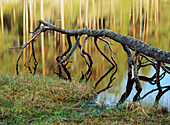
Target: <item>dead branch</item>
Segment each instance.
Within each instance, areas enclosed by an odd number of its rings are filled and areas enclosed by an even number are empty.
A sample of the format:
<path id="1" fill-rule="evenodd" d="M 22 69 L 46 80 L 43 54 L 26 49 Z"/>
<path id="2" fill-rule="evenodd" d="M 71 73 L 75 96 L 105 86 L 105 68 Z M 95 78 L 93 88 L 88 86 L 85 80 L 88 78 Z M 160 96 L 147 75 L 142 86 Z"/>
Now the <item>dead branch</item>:
<path id="1" fill-rule="evenodd" d="M 128 72 L 128 78 L 125 93 L 121 97 L 118 103 L 119 104 L 123 103 L 127 98 L 130 94 L 132 90 L 134 82 L 136 82 L 136 88 L 137 92 L 133 100 L 136 101 L 141 99 L 140 96 L 142 89 L 140 81 L 144 81 L 148 82 L 152 85 L 156 84 L 158 88 L 154 91 L 159 90 L 158 94 L 156 97 L 155 101 L 158 102 L 162 95 L 168 91 L 169 91 L 169 87 L 166 88 L 168 89 L 162 90 L 166 87 L 162 87 L 160 82 L 164 77 L 166 73 L 170 74 L 170 67 L 166 66 L 165 63 L 170 64 L 170 52 L 161 49 L 147 44 L 140 40 L 129 36 L 113 32 L 113 31 L 105 29 L 93 30 L 88 28 L 84 28 L 75 30 L 67 30 L 57 27 L 52 24 L 48 22 L 43 20 L 39 20 L 37 27 L 33 30 L 33 34 L 29 41 L 28 41 L 21 47 L 11 47 L 12 50 L 17 48 L 21 49 L 20 54 L 16 62 L 16 71 L 18 75 L 19 73 L 18 64 L 21 57 L 25 48 L 31 43 L 32 45 L 32 53 L 28 61 L 25 65 L 30 69 L 30 73 L 34 74 L 36 69 L 32 72 L 29 66 L 32 56 L 34 59 L 35 68 L 38 64 L 35 55 L 34 47 L 34 43 L 37 36 L 43 32 L 50 30 L 61 33 L 67 35 L 67 41 L 69 46 L 67 50 L 56 57 L 56 61 L 59 63 L 54 67 L 59 69 L 58 75 L 62 78 L 71 80 L 71 76 L 67 67 L 69 61 L 68 60 L 72 55 L 78 46 L 82 56 L 85 60 L 85 62 L 88 66 L 88 70 L 84 74 L 82 71 L 82 76 L 80 80 L 81 82 L 84 78 L 88 81 L 92 73 L 92 68 L 93 62 L 91 56 L 88 52 L 84 51 L 84 45 L 89 37 L 94 37 L 94 42 L 95 46 L 100 53 L 105 59 L 105 60 L 111 64 L 111 68 L 97 81 L 94 88 L 96 89 L 98 85 L 107 75 L 113 71 L 111 76 L 109 82 L 106 87 L 98 92 L 98 94 L 112 87 L 112 83 L 115 78 L 114 76 L 117 71 L 117 64 L 113 57 L 114 52 L 111 47 L 112 43 L 107 41 L 104 37 L 109 38 L 121 44 L 124 50 L 127 54 Z M 142 67 L 146 67 L 150 65 L 153 66 L 156 72 L 151 78 L 144 76 L 139 76 L 138 72 Z M 110 51 L 110 57 L 107 57 L 103 51 L 99 47 L 97 43 L 97 39 L 99 39 L 103 42 L 107 44 Z M 79 41 L 82 35 L 87 35 L 81 46 Z M 77 39 L 73 47 L 70 37 L 74 36 Z M 68 78 L 62 77 L 62 68 L 66 74 Z M 160 68 L 161 68 L 165 71 L 160 76 Z M 135 55 L 133 55 L 132 51 L 135 51 Z M 132 77 L 132 71 L 134 71 L 134 75 Z M 147 61 L 143 62 L 144 57 Z M 152 91 L 147 93 L 146 95 L 150 94 Z M 45 26 L 41 26 L 42 23 Z M 141 97 L 143 98 L 147 96 Z"/>
<path id="2" fill-rule="evenodd" d="M 142 41 L 133 37 L 117 33 L 110 30 L 106 29 L 93 30 L 88 28 L 84 28 L 75 30 L 66 30 L 59 27 L 57 27 L 53 25 L 48 22 L 43 20 L 39 20 L 39 23 L 41 23 L 47 26 L 48 26 L 48 30 L 52 30 L 55 31 L 72 36 L 79 34 L 83 35 L 84 34 L 89 35 L 87 36 L 98 37 L 104 36 L 116 41 L 116 42 L 121 43 L 126 45 L 131 49 L 134 51 L 136 51 L 145 55 L 153 58 L 158 61 L 170 64 L 170 52 L 166 51 L 156 47 L 154 47 L 145 43 Z"/>
<path id="3" fill-rule="evenodd" d="M 59 67 L 59 73 L 55 73 L 61 78 L 71 80 L 71 76 L 66 66 L 68 65 L 68 61 L 66 64 L 63 64 L 63 63 L 57 67 Z M 56 60 L 58 63 L 62 60 L 60 59 L 63 59 L 64 56 L 71 50 L 72 46 L 71 39 L 70 41 L 70 37 L 71 36 L 67 35 L 67 41 L 69 46 L 67 50 L 59 55 L 60 56 L 57 56 Z M 62 71 L 61 67 L 62 67 L 68 78 L 63 77 L 62 75 Z"/>
<path id="4" fill-rule="evenodd" d="M 161 62 L 161 67 L 163 70 L 169 74 L 170 74 L 170 67 L 164 65 L 166 64 L 162 63 Z"/>
<path id="5" fill-rule="evenodd" d="M 128 62 L 127 60 L 128 64 L 128 78 L 126 86 L 126 90 L 122 96 L 121 97 L 117 105 L 120 105 L 121 104 L 127 99 L 131 92 L 133 87 L 133 85 L 135 81 L 136 80 L 132 79 L 132 65 L 134 64 L 132 51 L 130 49 L 127 45 L 123 44 L 122 45 L 124 50 L 127 54 Z"/>
<path id="6" fill-rule="evenodd" d="M 142 90 L 141 84 L 139 80 L 138 73 L 137 65 L 138 61 L 137 63 L 139 56 L 140 55 L 136 52 L 135 51 L 135 55 L 134 66 L 134 77 L 136 84 L 136 88 L 137 92 L 133 99 L 135 101 L 137 101 L 137 99 L 139 96 Z"/>
<path id="7" fill-rule="evenodd" d="M 89 36 L 86 36 L 85 40 L 83 41 L 82 46 L 80 45 L 80 42 L 78 46 L 79 46 L 80 49 L 81 50 L 81 54 L 85 58 L 85 61 L 88 66 L 88 69 L 87 72 L 84 75 L 82 71 L 82 77 L 80 78 L 80 83 L 86 77 L 86 82 L 88 81 L 92 73 L 92 70 L 91 69 L 93 62 L 90 55 L 88 52 L 85 52 L 83 48 L 84 48 L 84 45 L 88 38 L 89 38 Z M 88 58 L 89 60 L 89 63 L 88 63 L 87 58 L 84 56 L 87 55 Z M 84 55 L 84 54 L 86 54 Z M 91 63 L 89 64 L 89 63 Z"/>

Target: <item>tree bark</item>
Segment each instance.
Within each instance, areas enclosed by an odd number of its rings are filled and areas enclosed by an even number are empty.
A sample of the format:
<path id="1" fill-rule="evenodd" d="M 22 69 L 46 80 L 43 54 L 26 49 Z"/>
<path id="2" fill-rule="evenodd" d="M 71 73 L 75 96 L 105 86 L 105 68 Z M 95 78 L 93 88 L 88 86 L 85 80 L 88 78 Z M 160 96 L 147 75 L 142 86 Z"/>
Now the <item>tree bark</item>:
<path id="1" fill-rule="evenodd" d="M 48 30 L 52 30 L 63 33 L 63 34 L 67 34 L 71 36 L 79 34 L 83 35 L 84 34 L 89 35 L 87 36 L 98 37 L 104 36 L 109 38 L 113 40 L 122 44 L 124 44 L 128 46 L 128 47 L 134 51 L 136 51 L 145 55 L 153 58 L 158 61 L 170 64 L 170 52 L 166 51 L 156 47 L 154 47 L 145 43 L 142 41 L 133 37 L 117 33 L 110 30 L 106 29 L 93 30 L 88 28 L 84 28 L 75 30 L 66 30 L 59 27 L 57 27 L 51 24 L 46 21 L 42 20 L 39 20 L 39 22 L 45 24 L 47 27 L 48 25 Z"/>

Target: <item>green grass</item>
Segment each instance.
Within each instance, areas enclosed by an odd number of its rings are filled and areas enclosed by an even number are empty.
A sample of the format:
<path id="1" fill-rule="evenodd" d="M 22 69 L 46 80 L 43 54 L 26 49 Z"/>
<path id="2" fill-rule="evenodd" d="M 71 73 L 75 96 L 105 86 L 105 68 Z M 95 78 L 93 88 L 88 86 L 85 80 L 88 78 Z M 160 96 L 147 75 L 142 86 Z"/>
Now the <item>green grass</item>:
<path id="1" fill-rule="evenodd" d="M 25 77 L 6 74 L 0 74 L 0 124 L 98 124 L 159 124 L 166 124 L 170 123 L 170 119 L 169 115 L 166 111 L 150 106 L 144 106 L 140 104 L 134 103 L 128 103 L 120 107 L 113 107 L 107 108 L 103 105 L 91 104 L 90 101 L 96 97 L 95 90 L 92 89 L 92 86 L 86 83 L 71 82 L 62 80 L 54 77 L 42 77 L 41 75 L 29 76 Z"/>

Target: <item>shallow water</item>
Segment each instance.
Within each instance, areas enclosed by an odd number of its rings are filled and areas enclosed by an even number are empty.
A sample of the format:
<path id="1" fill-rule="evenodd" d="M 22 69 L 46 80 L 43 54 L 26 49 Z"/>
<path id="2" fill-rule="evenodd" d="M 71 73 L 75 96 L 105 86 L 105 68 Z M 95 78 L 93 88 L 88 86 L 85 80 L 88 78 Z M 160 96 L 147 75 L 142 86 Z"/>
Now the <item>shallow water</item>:
<path id="1" fill-rule="evenodd" d="M 142 40 L 151 45 L 156 46 L 165 50 L 170 51 L 170 15 L 169 17 L 170 9 L 170 2 L 166 0 L 157 1 L 159 0 L 134 0 L 136 1 L 128 0 L 106 0 L 108 1 L 100 0 L 54 0 L 56 1 L 49 0 L 45 1 L 33 0 L 17 0 L 13 1 L 0 1 L 1 13 L 0 19 L 1 23 L 0 32 L 0 66 L 1 64 L 0 72 L 5 72 L 13 74 L 16 73 L 15 69 L 16 61 L 21 50 L 9 50 L 9 47 L 22 45 L 26 41 L 32 36 L 28 32 L 33 30 L 38 23 L 36 22 L 40 19 L 46 20 L 59 27 L 71 29 L 74 29 L 86 27 L 94 29 L 103 29 L 101 28 L 109 29 L 122 34 L 129 35 Z M 58 55 L 67 49 L 66 36 L 60 34 L 55 32 L 46 32 L 45 34 L 38 37 L 35 44 L 36 57 L 39 63 L 36 72 L 44 75 L 55 75 L 53 69 L 57 63 L 55 59 Z M 98 100 L 104 100 L 106 104 L 117 103 L 126 87 L 127 75 L 127 61 L 126 54 L 118 43 L 107 39 L 108 41 L 113 43 L 112 49 L 116 54 L 114 58 L 118 64 L 118 71 L 116 74 L 116 78 L 113 82 L 113 87 L 106 92 L 102 93 L 98 96 Z M 100 54 L 94 46 L 93 38 L 90 38 L 85 45 L 85 49 L 92 57 L 94 63 L 92 68 L 93 72 L 89 82 L 95 83 L 111 66 Z M 80 54 L 80 50 L 76 50 L 76 51 L 69 60 L 73 62 L 69 65 L 71 74 L 73 79 L 79 79 L 81 76 L 81 71 L 85 72 L 87 68 L 83 59 Z M 19 63 L 19 71 L 23 73 L 30 71 L 22 65 L 29 60 L 30 48 L 28 47 Z M 170 101 L 170 92 L 168 92 L 161 98 L 160 103 L 169 107 Z M 142 95 L 152 89 L 157 88 L 148 83 L 142 82 Z M 139 71 L 143 75 L 152 76 L 154 72 L 153 68 L 149 67 Z M 156 93 L 153 93 L 142 101 L 153 104 Z M 99 47 L 109 56 L 110 53 L 107 45 L 100 42 Z M 110 75 L 99 84 L 97 89 L 100 90 L 107 85 Z M 170 76 L 168 73 L 161 82 L 162 87 L 169 84 Z M 133 91 L 127 99 L 131 101 L 136 91 L 134 85 Z M 83 41 L 85 37 L 81 38 L 81 42 Z M 74 38 L 70 39 L 75 42 Z"/>

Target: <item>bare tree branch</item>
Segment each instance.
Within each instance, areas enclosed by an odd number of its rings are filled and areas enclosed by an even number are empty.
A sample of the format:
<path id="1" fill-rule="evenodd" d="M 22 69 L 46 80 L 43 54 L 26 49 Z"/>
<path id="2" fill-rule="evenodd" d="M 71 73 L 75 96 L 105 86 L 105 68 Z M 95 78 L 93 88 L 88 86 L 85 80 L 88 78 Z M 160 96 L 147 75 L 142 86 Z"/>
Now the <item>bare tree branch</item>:
<path id="1" fill-rule="evenodd" d="M 124 44 L 122 44 L 124 50 L 127 54 L 128 58 L 128 62 L 127 60 L 128 64 L 128 78 L 126 86 L 126 90 L 122 96 L 121 97 L 118 103 L 117 102 L 117 106 L 121 104 L 127 99 L 131 92 L 133 87 L 133 85 L 135 81 L 136 80 L 132 79 L 132 66 L 134 62 L 133 60 L 133 56 L 132 52 L 129 47 Z"/>
<path id="2" fill-rule="evenodd" d="M 78 35 L 76 34 L 81 34 L 81 35 L 85 34 L 89 36 L 97 37 L 104 36 L 116 41 L 117 42 L 121 43 L 126 45 L 134 51 L 136 51 L 145 55 L 153 58 L 158 61 L 170 64 L 170 52 L 166 51 L 156 47 L 154 47 L 145 43 L 142 41 L 133 37 L 117 33 L 110 30 L 106 29 L 93 30 L 88 28 L 84 28 L 75 30 L 66 30 L 59 27 L 57 27 L 51 24 L 46 21 L 42 20 L 39 20 L 39 22 L 49 27 L 49 30 L 53 30 L 64 34 L 69 34 L 71 36 Z"/>
<path id="3" fill-rule="evenodd" d="M 92 68 L 93 62 L 89 53 L 85 51 L 84 51 L 83 47 L 84 49 L 84 45 L 87 40 L 89 37 L 90 36 L 86 36 L 85 40 L 83 42 L 81 47 L 80 43 L 78 44 L 80 45 L 78 45 L 81 51 L 81 55 L 85 58 L 85 61 L 88 66 L 88 69 L 86 73 L 84 75 L 82 71 L 82 76 L 79 81 L 81 82 L 86 76 L 86 83 L 88 81 L 92 73 L 91 66 Z M 86 54 L 89 60 L 89 64 L 86 57 L 85 56 Z"/>
<path id="4" fill-rule="evenodd" d="M 16 62 L 16 68 L 17 74 L 19 74 L 18 65 L 20 59 L 22 55 L 25 48 L 31 43 L 32 45 L 32 53 L 28 61 L 25 65 L 30 71 L 30 73 L 34 74 L 36 70 L 34 67 L 34 73 L 32 72 L 30 67 L 26 65 L 30 63 L 32 56 L 34 59 L 35 68 L 38 64 L 35 55 L 34 46 L 35 38 L 43 32 L 50 30 L 54 31 L 59 32 L 67 35 L 67 41 L 69 46 L 67 50 L 59 55 L 58 55 L 56 59 L 58 63 L 55 67 L 59 67 L 59 73 L 55 73 L 60 77 L 71 80 L 71 76 L 68 70 L 67 66 L 70 61 L 68 60 L 72 55 L 78 46 L 85 61 L 88 66 L 88 69 L 84 75 L 83 71 L 80 80 L 86 79 L 88 81 L 92 73 L 92 68 L 93 62 L 90 54 L 83 49 L 84 45 L 87 41 L 89 37 L 94 37 L 94 42 L 95 46 L 100 53 L 106 60 L 108 62 L 112 65 L 110 69 L 97 81 L 94 88 L 96 89 L 98 85 L 108 74 L 112 73 L 110 77 L 109 82 L 105 88 L 97 92 L 98 94 L 112 87 L 112 83 L 115 78 L 114 76 L 118 70 L 116 61 L 113 59 L 113 54 L 117 55 L 113 51 L 111 47 L 112 43 L 107 41 L 104 37 L 109 38 L 121 44 L 124 50 L 127 54 L 128 72 L 128 78 L 125 93 L 121 97 L 117 105 L 118 105 L 124 102 L 130 94 L 132 90 L 134 82 L 136 82 L 136 88 L 137 92 L 133 99 L 135 101 L 140 100 L 140 94 L 142 90 L 142 85 L 141 87 L 140 81 L 144 81 L 148 82 L 152 85 L 156 84 L 158 88 L 149 92 L 142 97 L 143 98 L 154 91 L 159 90 L 159 91 L 156 97 L 155 102 L 159 101 L 163 94 L 170 90 L 168 85 L 165 90 L 161 90 L 166 87 L 162 87 L 160 82 L 164 77 L 166 73 L 170 74 L 170 67 L 166 66 L 165 63 L 170 64 L 170 52 L 161 49 L 147 44 L 140 40 L 129 36 L 113 32 L 113 31 L 105 29 L 93 30 L 88 28 L 84 28 L 75 30 L 67 30 L 57 27 L 52 24 L 48 22 L 43 20 L 39 20 L 37 27 L 33 30 L 33 34 L 29 41 L 26 42 L 23 46 L 19 47 L 12 47 L 9 49 L 14 49 L 18 48 L 22 50 L 21 51 L 19 56 Z M 146 67 L 150 65 L 153 66 L 156 72 L 151 78 L 144 76 L 139 76 L 138 72 L 142 67 Z M 99 39 L 103 42 L 107 44 L 110 51 L 110 57 L 106 56 L 106 55 L 99 47 L 97 43 L 97 39 Z M 87 35 L 81 46 L 79 41 L 82 35 Z M 76 38 L 76 42 L 72 48 L 72 42 L 70 38 L 70 37 L 74 36 Z M 62 77 L 62 71 L 63 69 L 68 78 Z M 165 71 L 160 75 L 160 68 L 161 68 Z M 132 69 L 134 72 L 134 76 L 132 76 Z M 133 55 L 132 51 L 135 51 L 135 55 Z M 143 61 L 144 58 L 148 61 Z M 45 26 L 41 26 L 42 23 Z"/>
<path id="5" fill-rule="evenodd" d="M 139 56 L 140 55 L 136 52 L 135 51 L 135 55 L 134 66 L 134 76 L 136 84 L 136 88 L 137 92 L 133 99 L 133 101 L 137 101 L 137 99 L 139 96 L 142 90 L 141 84 L 139 80 L 138 74 L 137 63 Z"/>

